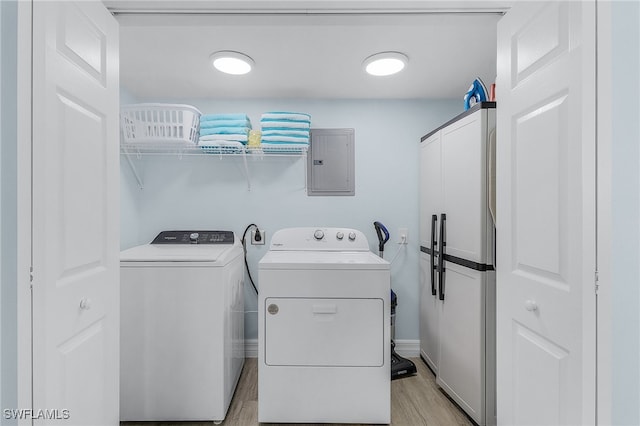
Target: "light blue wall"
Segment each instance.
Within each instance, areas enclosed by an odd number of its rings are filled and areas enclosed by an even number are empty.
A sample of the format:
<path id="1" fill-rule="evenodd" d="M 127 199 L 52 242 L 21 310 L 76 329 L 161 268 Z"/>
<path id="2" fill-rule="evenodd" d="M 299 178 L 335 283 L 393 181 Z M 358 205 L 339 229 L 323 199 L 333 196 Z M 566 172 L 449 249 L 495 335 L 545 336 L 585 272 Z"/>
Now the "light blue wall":
<path id="1" fill-rule="evenodd" d="M 308 197 L 305 192 L 305 164 L 301 159 L 277 158 L 249 158 L 250 192 L 239 158 L 220 158 L 214 155 L 202 158 L 150 157 L 143 159 L 140 170 L 144 172 L 144 190 L 138 192 L 139 219 L 123 217 L 123 227 L 132 228 L 131 220 L 137 220 L 139 243 L 148 243 L 160 230 L 176 228 L 213 228 L 234 230 L 240 237 L 248 224 L 255 223 L 267 231 L 267 243 L 275 230 L 295 226 L 336 226 L 360 229 L 367 235 L 371 249 L 377 253 L 377 238 L 372 224 L 376 219 L 385 224 L 391 233 L 391 242 L 398 242 L 398 228 L 409 228 L 409 243 L 392 266 L 392 286 L 398 297 L 396 335 L 398 339 L 418 339 L 418 284 L 419 258 L 418 199 L 419 138 L 462 111 L 463 107 L 461 100 L 241 100 L 211 101 L 196 99 L 180 99 L 171 102 L 192 104 L 205 113 L 239 112 L 248 113 L 255 128 L 259 128 L 260 115 L 266 111 L 298 111 L 311 113 L 314 128 L 354 128 L 356 143 L 356 195 L 352 197 Z M 266 252 L 267 246 L 248 246 L 248 260 L 253 276 L 257 279 L 257 262 Z M 257 338 L 257 315 L 251 312 L 246 319 L 246 338 Z M 248 284 L 246 290 L 247 311 L 256 310 L 256 296 Z M 390 243 L 386 246 L 385 257 L 390 260 L 398 246 Z M 122 174 L 132 188 L 137 185 L 130 175 Z M 128 168 L 127 164 L 122 159 L 122 168 Z"/>
<path id="2" fill-rule="evenodd" d="M 0 407 L 5 408 L 17 408 L 17 272 L 16 243 L 17 213 L 16 209 L 17 199 L 16 181 L 17 177 L 17 116 L 16 107 L 17 93 L 16 89 L 17 77 L 17 47 L 16 43 L 17 31 L 17 2 L 2 0 L 0 4 L 0 152 L 0 275 L 0 395 Z M 1 416 L 0 424 L 15 424 L 15 420 L 8 420 Z"/>
<path id="3" fill-rule="evenodd" d="M 640 211 L 640 86 L 639 82 L 640 74 L 640 4 L 636 1 L 617 1 L 612 4 L 613 78 L 612 99 L 613 103 L 612 184 L 612 206 L 613 224 L 612 247 L 613 311 L 612 386 L 612 422 L 616 425 L 640 425 Z"/>
<path id="4" fill-rule="evenodd" d="M 140 238 L 138 230 L 140 221 L 139 208 L 140 190 L 138 186 L 130 184 L 134 177 L 125 157 L 121 156 L 120 159 L 121 164 L 120 171 L 120 190 L 121 200 L 120 239 L 121 249 L 125 249 L 139 244 Z M 122 105 L 136 103 L 135 98 L 125 89 L 121 87 L 120 94 L 120 100 Z"/>

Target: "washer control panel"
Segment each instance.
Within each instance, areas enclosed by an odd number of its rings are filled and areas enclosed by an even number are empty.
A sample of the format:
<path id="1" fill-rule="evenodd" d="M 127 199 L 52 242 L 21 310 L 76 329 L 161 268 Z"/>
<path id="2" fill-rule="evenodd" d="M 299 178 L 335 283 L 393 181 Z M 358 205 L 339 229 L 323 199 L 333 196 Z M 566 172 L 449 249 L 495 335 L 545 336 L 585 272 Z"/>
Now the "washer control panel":
<path id="1" fill-rule="evenodd" d="M 190 231 L 164 231 L 158 234 L 150 244 L 234 244 L 234 233 L 231 231 L 215 231 L 210 230 L 206 231 Z"/>

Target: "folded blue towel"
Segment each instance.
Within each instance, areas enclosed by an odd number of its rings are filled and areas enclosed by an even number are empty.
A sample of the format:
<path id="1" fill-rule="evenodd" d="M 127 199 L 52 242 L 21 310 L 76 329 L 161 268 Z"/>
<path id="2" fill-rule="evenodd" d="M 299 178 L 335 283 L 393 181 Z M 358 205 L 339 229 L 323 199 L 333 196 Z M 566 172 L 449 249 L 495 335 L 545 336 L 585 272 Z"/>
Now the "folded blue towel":
<path id="1" fill-rule="evenodd" d="M 282 129 L 286 129 L 290 130 L 297 129 L 310 129 L 310 122 L 294 121 L 261 121 L 261 126 L 263 130 Z"/>
<path id="2" fill-rule="evenodd" d="M 211 128 L 200 128 L 200 135 L 226 134 L 248 134 L 250 129 L 245 127 L 215 127 Z"/>
<path id="3" fill-rule="evenodd" d="M 272 142 L 276 141 L 280 142 L 297 143 L 309 143 L 309 137 L 282 136 L 272 135 L 274 136 L 262 136 L 262 142 Z"/>
<path id="4" fill-rule="evenodd" d="M 200 120 L 201 122 L 204 121 L 229 120 L 249 120 L 249 118 L 246 114 L 240 113 L 231 113 L 229 114 L 205 114 L 201 115 Z"/>
<path id="5" fill-rule="evenodd" d="M 200 128 L 224 127 L 246 127 L 250 129 L 252 128 L 251 124 L 249 120 L 211 120 L 205 121 L 200 123 Z"/>
<path id="6" fill-rule="evenodd" d="M 305 121 L 310 122 L 311 118 L 310 114 L 295 112 L 283 112 L 276 111 L 272 112 L 266 112 L 262 114 L 261 119 L 264 120 L 278 121 L 283 120 L 301 121 Z"/>
<path id="7" fill-rule="evenodd" d="M 275 135 L 280 136 L 296 136 L 309 137 L 310 134 L 309 130 L 299 129 L 301 130 L 279 129 L 273 129 L 269 130 L 263 130 L 262 133 L 263 136 L 271 136 Z"/>
<path id="8" fill-rule="evenodd" d="M 280 119 L 262 119 L 260 120 L 261 124 L 268 123 L 275 123 L 273 122 L 280 123 L 305 123 L 309 124 L 311 122 L 308 120 L 300 120 Z"/>

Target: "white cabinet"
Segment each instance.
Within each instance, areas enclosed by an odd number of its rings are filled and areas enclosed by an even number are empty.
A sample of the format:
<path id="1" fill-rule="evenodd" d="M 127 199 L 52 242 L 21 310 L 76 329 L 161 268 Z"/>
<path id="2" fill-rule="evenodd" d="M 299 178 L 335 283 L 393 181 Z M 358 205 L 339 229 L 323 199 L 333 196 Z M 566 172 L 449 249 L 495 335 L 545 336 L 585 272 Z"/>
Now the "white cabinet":
<path id="1" fill-rule="evenodd" d="M 421 356 L 435 374 L 438 385 L 479 425 L 495 424 L 495 274 L 493 266 L 494 226 L 488 210 L 489 185 L 488 146 L 495 129 L 495 103 L 479 104 L 421 139 L 420 189 L 420 320 Z"/>
<path id="2" fill-rule="evenodd" d="M 429 254 L 421 253 L 420 258 L 420 355 L 437 376 L 438 370 L 437 358 L 438 359 L 440 343 L 439 338 L 439 320 L 440 314 L 439 310 L 442 304 L 433 292 L 437 291 L 434 287 L 437 283 L 431 279 L 431 270 L 433 270 Z"/>
<path id="3" fill-rule="evenodd" d="M 485 351 L 486 328 L 487 322 L 485 318 L 488 280 L 493 279 L 494 272 L 483 272 L 448 262 L 446 266 L 446 272 L 443 289 L 445 298 L 439 307 L 439 365 L 436 382 L 455 401 L 479 424 L 485 424 L 485 394 L 487 369 L 485 369 L 486 356 Z"/>
<path id="4" fill-rule="evenodd" d="M 420 244 L 425 247 L 429 247 L 432 234 L 430 225 L 432 218 L 432 214 L 438 214 L 442 209 L 442 188 L 441 165 L 441 133 L 437 132 L 421 142 L 420 151 L 420 227 Z"/>

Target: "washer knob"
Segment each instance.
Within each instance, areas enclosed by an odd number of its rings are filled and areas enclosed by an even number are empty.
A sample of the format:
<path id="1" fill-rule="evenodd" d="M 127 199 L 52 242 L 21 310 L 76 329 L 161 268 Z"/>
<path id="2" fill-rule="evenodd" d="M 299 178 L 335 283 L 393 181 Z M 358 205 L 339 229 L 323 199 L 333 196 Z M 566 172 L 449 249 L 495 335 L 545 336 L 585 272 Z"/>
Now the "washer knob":
<path id="1" fill-rule="evenodd" d="M 193 243 L 197 243 L 199 236 L 199 234 L 197 233 L 191 233 L 189 237 L 191 242 Z"/>
<path id="2" fill-rule="evenodd" d="M 356 233 L 354 232 L 350 232 L 348 236 L 348 237 L 350 241 L 354 241 L 356 238 Z"/>
<path id="3" fill-rule="evenodd" d="M 337 231 L 336 237 L 338 240 L 342 240 L 344 237 L 344 233 L 339 231 L 338 233 Z"/>
<path id="4" fill-rule="evenodd" d="M 324 237 L 324 233 L 323 231 L 318 229 L 314 233 L 314 238 L 317 240 L 322 240 Z"/>

